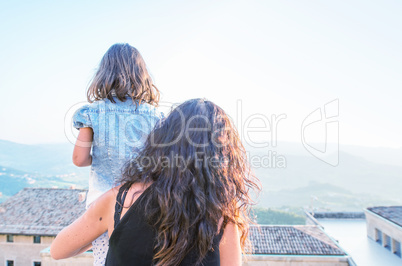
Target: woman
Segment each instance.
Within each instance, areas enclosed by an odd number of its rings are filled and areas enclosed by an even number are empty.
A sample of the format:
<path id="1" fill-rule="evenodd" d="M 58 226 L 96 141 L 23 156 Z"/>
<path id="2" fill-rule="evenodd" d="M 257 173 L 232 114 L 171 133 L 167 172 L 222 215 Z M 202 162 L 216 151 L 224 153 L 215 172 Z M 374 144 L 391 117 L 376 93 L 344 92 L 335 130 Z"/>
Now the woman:
<path id="1" fill-rule="evenodd" d="M 251 202 L 249 195 L 249 189 L 258 189 L 257 181 L 250 173 L 245 152 L 236 130 L 223 110 L 211 102 L 200 99 L 187 101 L 179 106 L 150 133 L 143 148 L 135 159 L 127 164 L 123 172 L 122 185 L 112 189 L 95 201 L 85 213 L 71 225 L 61 231 L 53 242 L 51 248 L 51 256 L 56 259 L 71 257 L 89 249 L 93 240 L 107 231 L 110 237 L 106 265 L 231 265 L 241 265 L 241 252 L 246 247 L 249 221 L 248 212 Z"/>

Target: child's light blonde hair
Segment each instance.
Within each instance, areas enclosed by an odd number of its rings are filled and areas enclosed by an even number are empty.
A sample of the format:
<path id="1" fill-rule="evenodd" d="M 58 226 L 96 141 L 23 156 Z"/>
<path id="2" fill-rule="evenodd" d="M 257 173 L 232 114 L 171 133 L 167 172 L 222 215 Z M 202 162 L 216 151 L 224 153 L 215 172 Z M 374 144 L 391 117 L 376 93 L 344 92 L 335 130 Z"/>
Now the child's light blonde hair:
<path id="1" fill-rule="evenodd" d="M 113 96 L 115 96 L 121 101 L 125 101 L 127 96 L 131 97 L 134 102 L 141 104 L 141 102 L 145 102 L 155 106 L 157 106 L 160 98 L 160 94 L 158 89 L 153 83 L 152 79 L 148 73 L 145 62 L 137 49 L 126 43 L 124 44 L 115 44 L 110 47 L 103 57 L 101 61 L 98 69 L 92 80 L 87 92 L 87 98 L 90 103 L 107 98 L 114 103 L 115 103 Z"/>

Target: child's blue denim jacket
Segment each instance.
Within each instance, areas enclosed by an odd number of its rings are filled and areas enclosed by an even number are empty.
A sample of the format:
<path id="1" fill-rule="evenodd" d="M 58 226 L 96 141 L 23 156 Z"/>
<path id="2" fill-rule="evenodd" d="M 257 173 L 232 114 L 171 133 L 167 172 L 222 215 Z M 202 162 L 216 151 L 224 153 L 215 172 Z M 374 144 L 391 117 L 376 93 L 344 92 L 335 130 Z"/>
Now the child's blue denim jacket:
<path id="1" fill-rule="evenodd" d="M 92 163 L 89 182 L 89 188 L 87 198 L 87 207 L 101 195 L 113 187 L 118 185 L 118 181 L 121 177 L 122 169 L 123 165 L 131 158 L 136 155 L 136 151 L 142 147 L 149 133 L 157 122 L 164 116 L 154 107 L 146 103 L 141 104 L 137 107 L 135 103 L 129 98 L 124 102 L 119 101 L 117 97 L 114 97 L 116 104 L 107 99 L 98 101 L 84 106 L 75 112 L 73 119 L 73 126 L 78 129 L 85 127 L 89 127 L 93 129 L 92 158 Z"/>

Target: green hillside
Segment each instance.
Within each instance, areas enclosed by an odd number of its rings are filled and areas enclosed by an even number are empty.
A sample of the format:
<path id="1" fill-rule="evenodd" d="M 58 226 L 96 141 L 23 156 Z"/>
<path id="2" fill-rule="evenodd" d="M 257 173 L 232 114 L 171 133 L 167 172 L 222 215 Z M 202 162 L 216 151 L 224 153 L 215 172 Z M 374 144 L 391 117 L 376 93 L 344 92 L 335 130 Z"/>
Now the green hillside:
<path id="1" fill-rule="evenodd" d="M 300 225 L 305 224 L 305 216 L 300 214 L 298 214 L 291 212 L 279 210 L 270 209 L 262 208 L 256 208 L 252 210 L 252 214 L 258 224 L 271 225 Z"/>
<path id="2" fill-rule="evenodd" d="M 11 196 L 15 194 L 21 190 L 26 187 L 49 187 L 68 188 L 73 184 L 79 187 L 84 187 L 84 181 L 79 184 L 73 182 L 77 179 L 74 174 L 58 175 L 60 176 L 52 175 L 42 175 L 26 172 L 8 167 L 0 166 L 0 190 L 1 194 L 0 198 L 0 202 L 4 201 Z"/>

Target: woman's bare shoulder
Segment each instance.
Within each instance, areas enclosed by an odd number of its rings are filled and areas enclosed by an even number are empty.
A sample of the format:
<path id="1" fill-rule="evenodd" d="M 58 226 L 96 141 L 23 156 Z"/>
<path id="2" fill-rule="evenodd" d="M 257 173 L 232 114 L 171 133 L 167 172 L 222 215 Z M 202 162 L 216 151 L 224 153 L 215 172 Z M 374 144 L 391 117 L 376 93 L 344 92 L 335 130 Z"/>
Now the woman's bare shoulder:
<path id="1" fill-rule="evenodd" d="M 103 194 L 96 200 L 91 204 L 89 208 L 92 209 L 103 212 L 107 212 L 114 208 L 114 203 L 115 205 L 117 195 L 121 186 L 119 186 L 108 190 L 108 191 Z"/>

